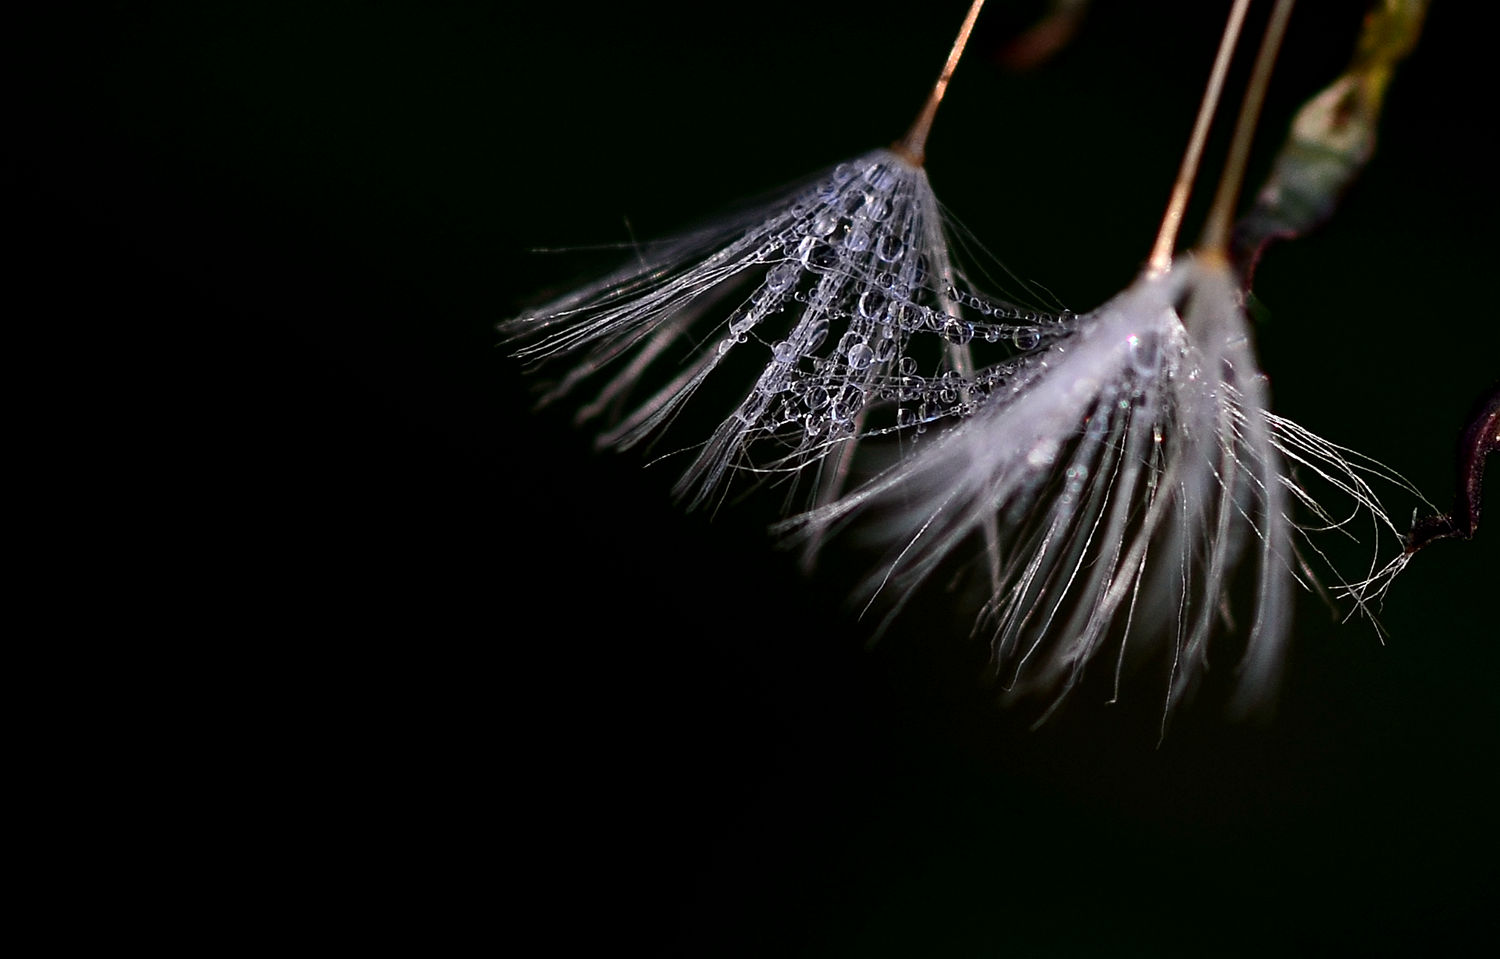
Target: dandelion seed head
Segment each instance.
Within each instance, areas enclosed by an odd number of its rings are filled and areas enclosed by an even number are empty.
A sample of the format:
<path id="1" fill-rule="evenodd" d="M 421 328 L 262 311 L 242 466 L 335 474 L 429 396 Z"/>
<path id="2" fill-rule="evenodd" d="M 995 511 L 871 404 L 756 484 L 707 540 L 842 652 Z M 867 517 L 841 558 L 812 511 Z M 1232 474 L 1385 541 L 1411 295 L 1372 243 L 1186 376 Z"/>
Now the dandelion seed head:
<path id="1" fill-rule="evenodd" d="M 1014 339 L 1030 348 L 1040 342 L 1044 314 L 974 292 L 951 260 L 941 212 L 924 170 L 890 150 L 875 150 L 767 204 L 657 248 L 623 271 L 502 325 L 502 332 L 520 342 L 520 354 L 539 365 L 570 365 L 547 399 L 556 399 L 599 381 L 598 394 L 580 410 L 580 419 L 609 418 L 600 441 L 620 448 L 657 440 L 671 428 L 691 399 L 700 406 L 727 397 L 708 436 L 685 437 L 682 449 L 692 457 L 675 490 L 693 506 L 715 500 L 734 475 L 793 477 L 862 436 L 963 415 L 987 384 L 958 374 L 972 369 L 967 344 Z M 892 403 L 909 403 L 871 425 L 866 414 Z M 759 370 L 746 377 L 745 353 L 759 356 Z M 714 399 L 695 399 L 710 380 Z"/>
<path id="2" fill-rule="evenodd" d="M 867 485 L 781 527 L 792 532 L 811 522 L 823 529 L 860 520 L 877 529 L 891 556 L 867 582 L 866 596 L 885 595 L 888 619 L 939 569 L 973 564 L 989 585 L 974 631 L 988 639 L 1002 682 L 1017 693 L 1037 693 L 1055 707 L 1094 668 L 1120 682 L 1129 664 L 1156 664 L 1164 673 L 1164 713 L 1169 713 L 1196 688 L 1227 631 L 1221 622 L 1239 568 L 1247 569 L 1252 589 L 1247 629 L 1237 647 L 1235 707 L 1248 712 L 1272 700 L 1290 631 L 1292 587 L 1304 577 L 1299 543 L 1318 555 L 1314 536 L 1328 512 L 1301 484 L 1291 467 L 1300 467 L 1349 508 L 1338 527 L 1362 520 L 1387 533 L 1396 532 L 1366 480 L 1384 473 L 1269 412 L 1266 382 L 1254 363 L 1246 318 L 1232 276 L 1223 264 L 1184 257 L 1168 271 L 1150 274 L 1095 311 L 1069 320 L 1047 346 L 1003 365 L 1008 389 L 988 391 L 971 414 Z M 1343 585 L 1346 596 L 1368 596 L 1396 569 L 1375 564 L 1367 576 Z M 1313 517 L 1293 518 L 1294 505 Z"/>

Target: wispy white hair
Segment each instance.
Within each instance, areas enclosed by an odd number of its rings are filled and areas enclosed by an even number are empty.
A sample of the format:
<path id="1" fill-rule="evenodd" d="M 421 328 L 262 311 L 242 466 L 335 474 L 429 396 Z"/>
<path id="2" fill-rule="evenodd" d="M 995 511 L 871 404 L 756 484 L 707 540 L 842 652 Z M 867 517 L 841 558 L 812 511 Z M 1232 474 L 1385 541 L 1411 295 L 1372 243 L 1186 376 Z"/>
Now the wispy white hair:
<path id="1" fill-rule="evenodd" d="M 1296 542 L 1317 529 L 1343 527 L 1358 516 L 1400 540 L 1365 479 L 1382 471 L 1269 411 L 1267 382 L 1256 366 L 1236 280 L 1221 259 L 1183 257 L 1167 271 L 1142 278 L 1043 348 L 978 375 L 990 392 L 972 415 L 862 488 L 785 524 L 790 529 L 837 527 L 858 519 L 876 524 L 893 555 L 868 581 L 869 594 L 891 593 L 893 615 L 914 588 L 948 563 L 986 555 L 989 594 L 974 628 L 989 639 L 1004 680 L 1015 688 L 1043 692 L 1059 703 L 1095 661 L 1113 659 L 1116 690 L 1127 654 L 1162 655 L 1167 664 L 1165 714 L 1182 701 L 1207 667 L 1212 637 L 1224 631 L 1231 574 L 1247 560 L 1253 576 L 1253 597 L 1236 674 L 1234 706 L 1244 712 L 1270 701 L 1284 661 L 1292 614 L 1293 582 L 1307 579 Z M 1330 516 L 1292 476 L 1291 465 L 1310 472 L 1350 505 L 1349 515 Z M 1351 588 L 1356 600 L 1379 579 L 1368 577 Z M 1292 517 L 1295 506 L 1309 514 L 1302 526 Z"/>
<path id="2" fill-rule="evenodd" d="M 696 506 L 719 495 L 732 470 L 794 475 L 839 448 L 842 472 L 854 440 L 869 431 L 865 411 L 879 400 L 907 400 L 902 426 L 966 412 L 969 393 L 954 386 L 972 371 L 967 345 L 971 339 L 1040 338 L 1041 315 L 964 290 L 951 260 L 940 208 L 924 170 L 890 150 L 875 150 L 769 202 L 646 252 L 637 264 L 501 325 L 502 332 L 523 342 L 520 355 L 538 363 L 564 358 L 572 365 L 548 398 L 571 392 L 597 376 L 603 381 L 594 400 L 579 411 L 580 421 L 606 414 L 614 421 L 600 436 L 601 444 L 628 447 L 661 434 L 708 380 L 733 359 L 752 353 L 754 373 L 742 380 L 721 376 L 709 400 L 728 400 L 715 414 L 723 417 L 706 439 L 695 438 L 696 454 L 677 485 L 677 494 Z"/>

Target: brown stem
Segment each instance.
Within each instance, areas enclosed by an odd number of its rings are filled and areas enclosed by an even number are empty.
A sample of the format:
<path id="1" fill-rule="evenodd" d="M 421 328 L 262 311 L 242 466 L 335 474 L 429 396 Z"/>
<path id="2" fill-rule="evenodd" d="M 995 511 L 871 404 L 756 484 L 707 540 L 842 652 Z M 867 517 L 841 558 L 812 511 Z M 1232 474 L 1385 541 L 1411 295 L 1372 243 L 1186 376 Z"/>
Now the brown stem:
<path id="1" fill-rule="evenodd" d="M 973 0 L 943 69 L 931 93 L 912 126 L 903 138 L 892 146 L 892 150 L 915 166 L 921 166 L 925 159 L 925 145 L 936 112 L 967 43 L 984 0 Z"/>
<path id="2" fill-rule="evenodd" d="M 1255 129 L 1280 46 L 1295 0 L 1278 0 L 1267 25 L 1232 137 L 1229 156 L 1222 174 L 1200 245 L 1200 249 L 1227 256 L 1231 225 Z"/>
<path id="3" fill-rule="evenodd" d="M 1219 46 L 1191 136 L 1156 239 L 1147 264 L 1148 273 L 1161 273 L 1170 268 L 1176 240 L 1201 155 L 1248 5 L 1250 0 L 1235 0 Z"/>

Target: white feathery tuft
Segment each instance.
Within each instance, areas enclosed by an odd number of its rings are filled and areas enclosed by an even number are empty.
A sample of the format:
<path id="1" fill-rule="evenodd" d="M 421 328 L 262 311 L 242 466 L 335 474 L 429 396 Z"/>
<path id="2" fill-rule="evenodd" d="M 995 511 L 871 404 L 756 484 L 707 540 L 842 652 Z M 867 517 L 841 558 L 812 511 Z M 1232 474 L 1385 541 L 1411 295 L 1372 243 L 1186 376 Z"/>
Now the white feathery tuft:
<path id="1" fill-rule="evenodd" d="M 545 399 L 570 393 L 596 377 L 604 379 L 595 396 L 579 413 L 580 421 L 610 413 L 613 424 L 599 437 L 602 444 L 626 448 L 663 433 L 689 400 L 732 358 L 753 353 L 760 371 L 751 381 L 721 382 L 712 395 L 732 403 L 683 474 L 674 491 L 694 507 L 720 496 L 732 472 L 795 474 L 841 448 L 836 474 L 847 470 L 849 446 L 872 428 L 864 418 L 877 399 L 907 401 L 887 430 L 967 413 L 968 390 L 959 386 L 973 368 L 966 345 L 977 335 L 990 342 L 1038 339 L 1051 318 L 971 291 L 951 261 L 940 209 L 924 170 L 891 150 L 875 150 L 762 207 L 671 242 L 617 274 L 501 325 L 502 333 L 524 342 L 519 355 L 539 363 L 565 358 L 572 367 Z M 666 383 L 647 392 L 652 379 Z"/>
<path id="2" fill-rule="evenodd" d="M 893 556 L 867 582 L 866 596 L 888 593 L 890 616 L 941 567 L 987 557 L 988 596 L 974 629 L 987 637 L 1006 686 L 1062 700 L 1096 661 L 1110 661 L 1117 691 L 1126 660 L 1160 658 L 1166 665 L 1164 718 L 1190 693 L 1208 666 L 1211 639 L 1222 630 L 1233 573 L 1248 560 L 1253 566 L 1253 606 L 1238 667 L 1234 705 L 1244 713 L 1270 702 L 1284 661 L 1295 581 L 1305 581 L 1297 543 L 1325 528 L 1341 528 L 1360 517 L 1401 539 L 1365 478 L 1400 479 L 1269 412 L 1267 382 L 1256 367 L 1237 284 L 1220 257 L 1184 257 L 1165 272 L 1147 275 L 1044 347 L 980 375 L 990 384 L 975 413 L 862 488 L 783 524 L 784 531 L 837 528 L 857 519 L 877 525 Z M 1327 511 L 1291 476 L 1291 465 L 1313 474 L 1349 503 L 1346 516 Z M 1365 581 L 1339 584 L 1359 601 L 1381 574 L 1376 564 Z M 1309 508 L 1317 524 L 1300 527 L 1290 512 L 1294 502 Z"/>

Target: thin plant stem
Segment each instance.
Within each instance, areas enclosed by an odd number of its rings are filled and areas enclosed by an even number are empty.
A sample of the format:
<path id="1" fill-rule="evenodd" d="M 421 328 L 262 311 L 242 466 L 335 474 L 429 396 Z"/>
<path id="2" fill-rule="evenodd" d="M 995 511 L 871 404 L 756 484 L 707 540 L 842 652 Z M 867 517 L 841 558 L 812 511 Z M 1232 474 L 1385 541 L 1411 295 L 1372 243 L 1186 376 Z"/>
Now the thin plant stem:
<path id="1" fill-rule="evenodd" d="M 1236 205 L 1261 108 L 1279 50 L 1295 0 L 1278 0 L 1266 28 L 1232 138 L 1229 155 L 1225 165 L 1200 243 L 1200 251 L 1206 254 L 1227 257 L 1229 237 Z"/>
<path id="2" fill-rule="evenodd" d="M 1147 263 L 1147 272 L 1151 274 L 1163 273 L 1170 268 L 1177 238 L 1196 172 L 1250 0 L 1236 0 L 1223 33 L 1190 139 L 1154 245 Z"/>
<path id="3" fill-rule="evenodd" d="M 912 126 L 903 138 L 892 146 L 892 150 L 915 166 L 921 166 L 925 159 L 925 146 L 936 112 L 971 34 L 973 27 L 985 0 L 973 0 L 936 84 Z"/>

